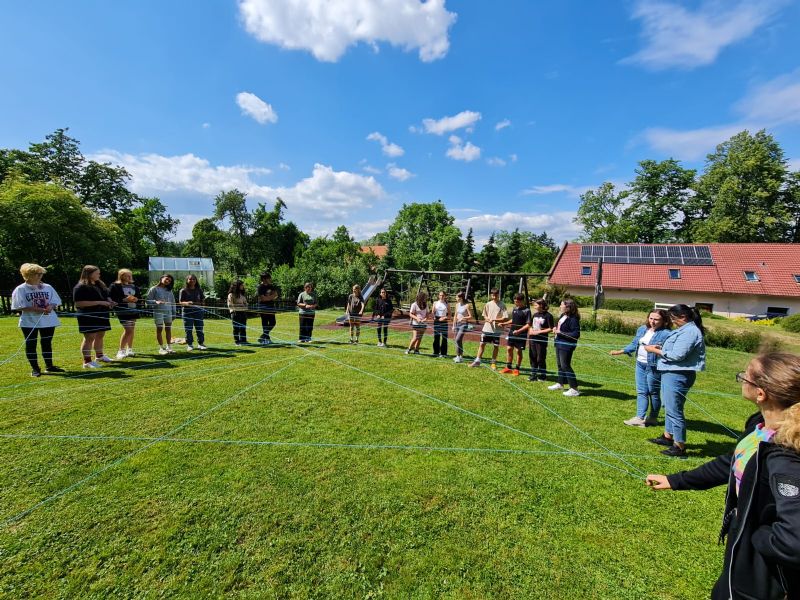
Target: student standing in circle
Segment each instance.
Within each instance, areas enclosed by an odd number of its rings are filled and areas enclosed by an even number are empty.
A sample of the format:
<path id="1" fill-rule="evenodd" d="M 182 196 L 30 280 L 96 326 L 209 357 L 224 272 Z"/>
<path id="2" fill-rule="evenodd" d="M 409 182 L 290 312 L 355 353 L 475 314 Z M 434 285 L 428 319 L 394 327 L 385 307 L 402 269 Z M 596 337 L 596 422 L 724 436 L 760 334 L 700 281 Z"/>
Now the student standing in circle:
<path id="1" fill-rule="evenodd" d="M 447 294 L 443 291 L 438 292 L 438 300 L 434 302 L 432 307 L 433 321 L 433 355 L 438 356 L 443 358 L 447 356 L 448 344 L 448 332 L 450 315 Z"/>
<path id="2" fill-rule="evenodd" d="M 481 360 L 486 344 L 492 344 L 493 348 L 492 353 L 491 368 L 496 371 L 496 359 L 498 354 L 502 332 L 502 326 L 508 318 L 508 313 L 504 304 L 499 298 L 499 290 L 493 287 L 490 291 L 490 301 L 485 304 L 483 309 L 482 316 L 484 320 L 481 339 L 477 355 L 473 362 L 468 366 L 473 367 L 479 367 L 481 364 Z"/>
<path id="3" fill-rule="evenodd" d="M 565 396 L 574 397 L 580 395 L 576 376 L 571 364 L 572 357 L 580 336 L 580 316 L 577 305 L 571 297 L 561 302 L 560 307 L 560 315 L 555 328 L 555 348 L 558 370 L 558 382 L 548 387 L 549 390 L 560 390 L 568 385 L 568 390 L 564 392 Z"/>
<path id="4" fill-rule="evenodd" d="M 200 350 L 205 350 L 204 339 L 204 308 L 205 296 L 196 276 L 193 274 L 187 275 L 185 286 L 179 291 L 179 303 L 183 308 L 183 322 L 185 331 L 187 347 L 187 351 L 193 351 L 195 347 Z M 194 346 L 194 332 L 196 332 L 197 338 L 197 346 Z"/>
<path id="5" fill-rule="evenodd" d="M 272 343 L 270 335 L 276 324 L 276 310 L 275 301 L 279 295 L 277 287 L 272 282 L 271 274 L 267 272 L 263 272 L 260 276 L 260 283 L 257 289 L 257 297 L 262 326 L 262 333 L 258 340 L 261 345 L 268 345 Z"/>
<path id="6" fill-rule="evenodd" d="M 657 368 L 661 375 L 661 396 L 665 406 L 665 431 L 662 436 L 648 440 L 658 445 L 669 446 L 661 454 L 678 458 L 685 458 L 686 428 L 684 410 L 687 395 L 695 381 L 697 372 L 705 370 L 705 355 L 704 330 L 701 316 L 695 309 L 684 304 L 676 304 L 668 310 L 669 317 L 676 328 L 660 345 L 645 345 L 645 350 L 658 355 Z"/>
<path id="7" fill-rule="evenodd" d="M 415 302 L 411 304 L 409 312 L 410 321 L 410 325 L 412 329 L 412 337 L 408 348 L 404 354 L 419 354 L 419 348 L 423 337 L 427 328 L 427 322 L 429 310 L 427 304 L 427 296 L 425 292 L 419 292 L 416 297 Z"/>
<path id="8" fill-rule="evenodd" d="M 25 341 L 25 353 L 31 367 L 31 377 L 41 376 L 37 353 L 37 338 L 41 338 L 42 357 L 45 362 L 45 373 L 62 373 L 63 369 L 54 365 L 53 360 L 52 341 L 56 327 L 61 324 L 55 311 L 62 301 L 53 287 L 41 281 L 46 270 L 38 264 L 26 263 L 19 268 L 24 282 L 14 289 L 11 300 L 11 311 L 20 312 L 19 326 Z"/>
<path id="9" fill-rule="evenodd" d="M 296 304 L 299 310 L 299 342 L 304 343 L 311 342 L 312 338 L 315 315 L 317 304 L 317 297 L 314 291 L 314 285 L 310 282 L 304 283 L 304 290 L 298 296 Z"/>
<path id="10" fill-rule="evenodd" d="M 350 344 L 358 344 L 360 335 L 360 325 L 365 306 L 361 293 L 361 287 L 357 284 L 352 287 L 352 293 L 348 296 L 346 310 L 346 314 L 350 331 Z"/>
<path id="11" fill-rule="evenodd" d="M 549 334 L 553 331 L 555 323 L 552 315 L 548 310 L 548 304 L 544 298 L 534 301 L 534 312 L 531 318 L 531 327 L 529 331 L 529 348 L 530 372 L 529 381 L 546 381 L 547 373 L 546 360 L 548 340 Z"/>
<path id="12" fill-rule="evenodd" d="M 234 344 L 237 346 L 246 345 L 247 343 L 246 335 L 247 331 L 248 305 L 244 282 L 239 279 L 231 283 L 227 299 L 227 305 L 230 312 L 233 329 Z"/>
<path id="13" fill-rule="evenodd" d="M 83 336 L 81 351 L 83 358 L 83 368 L 88 369 L 100 368 L 101 363 L 109 363 L 113 361 L 104 353 L 103 346 L 105 333 L 111 329 L 109 317 L 110 309 L 114 307 L 115 303 L 109 299 L 107 288 L 100 278 L 101 274 L 100 269 L 93 265 L 85 265 L 82 270 L 79 281 L 73 289 L 73 299 L 78 314 L 77 318 L 79 331 Z M 93 349 L 96 358 L 92 361 L 92 353 Z"/>
<path id="14" fill-rule="evenodd" d="M 456 355 L 454 362 L 459 363 L 463 362 L 463 355 L 464 351 L 463 344 L 463 339 L 469 326 L 469 321 L 472 317 L 469 306 L 466 301 L 466 297 L 464 292 L 458 292 L 453 324 L 453 328 L 455 332 Z"/>
<path id="15" fill-rule="evenodd" d="M 174 279 L 172 275 L 166 274 L 160 277 L 159 283 L 149 289 L 146 298 L 148 306 L 152 307 L 157 341 L 159 347 L 158 354 L 164 355 L 176 352 L 171 348 L 172 332 L 171 327 L 176 313 L 175 298 L 173 293 Z M 164 336 L 162 339 L 162 327 L 164 332 Z"/>
<path id="16" fill-rule="evenodd" d="M 631 343 L 622 350 L 616 350 L 609 352 L 613 356 L 624 354 L 631 355 L 636 354 L 636 365 L 635 378 L 637 394 L 637 412 L 635 416 L 622 422 L 626 425 L 640 427 L 652 426 L 657 425 L 658 416 L 661 406 L 660 390 L 661 386 L 661 374 L 657 369 L 657 354 L 645 351 L 645 346 L 650 344 L 660 346 L 671 333 L 671 323 L 667 310 L 658 309 L 650 312 L 645 324 L 639 327 Z"/>
<path id="17" fill-rule="evenodd" d="M 137 303 L 139 299 L 139 288 L 134 284 L 132 271 L 128 269 L 119 269 L 116 281 L 109 286 L 109 298 L 116 303 L 115 312 L 123 328 L 119 344 L 119 349 L 116 356 L 117 360 L 121 360 L 129 356 L 134 356 L 133 344 L 136 321 L 139 315 L 137 308 Z"/>
<path id="18" fill-rule="evenodd" d="M 379 295 L 375 303 L 372 318 L 377 321 L 378 347 L 386 347 L 388 340 L 388 331 L 394 308 L 391 300 L 386 289 L 382 288 Z"/>
<path id="19" fill-rule="evenodd" d="M 727 484 L 721 539 L 727 538 L 722 572 L 711 593 L 711 599 L 742 599 L 779 600 L 800 598 L 800 447 L 800 357 L 785 353 L 768 353 L 753 358 L 745 371 L 737 374 L 735 379 L 741 384 L 743 397 L 757 405 L 758 411 L 747 420 L 744 432 L 734 450 L 692 470 L 668 475 L 649 474 L 645 483 L 655 490 L 704 490 Z"/>
<path id="20" fill-rule="evenodd" d="M 507 338 L 507 363 L 505 368 L 500 372 L 506 374 L 512 374 L 512 376 L 519 376 L 519 372 L 522 360 L 523 352 L 527 344 L 527 332 L 531 325 L 531 313 L 529 308 L 525 304 L 525 297 L 521 292 L 514 295 L 514 308 L 512 311 Z M 512 370 L 512 361 L 515 349 L 516 351 L 516 364 Z"/>

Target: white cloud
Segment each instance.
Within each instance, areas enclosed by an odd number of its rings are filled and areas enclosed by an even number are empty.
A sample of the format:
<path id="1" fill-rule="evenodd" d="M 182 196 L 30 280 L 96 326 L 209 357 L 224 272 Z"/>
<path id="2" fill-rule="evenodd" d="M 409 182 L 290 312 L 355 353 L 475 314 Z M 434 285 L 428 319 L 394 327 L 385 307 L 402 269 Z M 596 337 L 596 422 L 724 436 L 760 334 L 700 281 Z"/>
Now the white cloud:
<path id="1" fill-rule="evenodd" d="M 279 169 L 284 171 L 288 171 L 292 169 L 291 168 L 288 164 L 282 162 L 280 163 L 279 164 Z"/>
<path id="2" fill-rule="evenodd" d="M 405 181 L 410 178 L 415 176 L 414 174 L 404 168 L 399 167 L 392 163 L 387 164 L 387 172 L 389 176 L 399 181 Z"/>
<path id="3" fill-rule="evenodd" d="M 211 127 L 210 123 L 206 122 L 202 123 L 202 129 L 207 129 Z"/>
<path id="4" fill-rule="evenodd" d="M 508 119 L 503 119 L 502 121 L 498 122 L 495 126 L 495 131 L 499 131 L 510 126 L 512 122 Z"/>
<path id="5" fill-rule="evenodd" d="M 330 166 L 315 163 L 311 176 L 301 180 L 292 186 L 273 187 L 259 184 L 254 180 L 254 176 L 270 174 L 270 169 L 242 165 L 228 166 L 212 166 L 209 161 L 190 154 L 169 157 L 155 154 L 133 155 L 107 150 L 88 157 L 99 162 L 110 162 L 125 167 L 131 175 L 131 190 L 137 193 L 192 192 L 214 197 L 221 191 L 236 188 L 246 193 L 253 199 L 272 201 L 278 195 L 285 201 L 290 212 L 299 215 L 298 221 L 305 219 L 311 214 L 320 219 L 342 219 L 355 212 L 370 207 L 372 203 L 385 197 L 385 192 L 380 184 L 372 177 L 344 171 L 336 171 Z"/>
<path id="6" fill-rule="evenodd" d="M 702 158 L 719 144 L 741 131 L 745 127 L 738 125 L 725 125 L 725 126 L 701 128 L 692 130 L 676 130 L 665 128 L 649 128 L 641 134 L 642 139 L 652 148 L 667 155 L 684 160 L 697 160 Z"/>
<path id="7" fill-rule="evenodd" d="M 183 213 L 181 214 L 172 214 L 173 217 L 179 220 L 179 222 L 173 239 L 180 240 L 187 240 L 192 238 L 192 230 L 195 224 L 202 219 L 209 218 L 210 214 Z"/>
<path id="8" fill-rule="evenodd" d="M 370 165 L 364 165 L 363 167 L 362 165 L 362 170 L 368 173 L 373 174 L 381 174 L 383 171 L 379 168 L 374 167 Z"/>
<path id="9" fill-rule="evenodd" d="M 506 161 L 501 158 L 497 157 L 489 157 L 491 158 L 487 158 L 486 162 L 491 166 L 499 166 L 501 167 L 506 165 Z"/>
<path id="10" fill-rule="evenodd" d="M 787 166 L 789 170 L 789 171 L 794 172 L 800 171 L 800 158 L 794 158 L 796 159 L 791 159 L 787 161 Z"/>
<path id="11" fill-rule="evenodd" d="M 518 160 L 518 155 L 513 153 L 509 155 L 511 162 L 517 162 Z"/>
<path id="12" fill-rule="evenodd" d="M 445 155 L 455 160 L 470 162 L 480 158 L 481 149 L 470 142 L 463 143 L 461 139 L 457 136 L 453 135 L 448 139 L 451 145 Z"/>
<path id="13" fill-rule="evenodd" d="M 436 120 L 429 118 L 423 119 L 423 126 L 426 133 L 438 135 L 442 135 L 465 127 L 468 132 L 472 131 L 476 122 L 481 119 L 481 113 L 467 110 L 459 113 L 453 116 L 449 116 Z M 418 132 L 420 130 L 415 128 Z"/>
<path id="14" fill-rule="evenodd" d="M 350 46 L 363 42 L 377 50 L 379 41 L 407 50 L 418 49 L 420 60 L 427 62 L 442 58 L 447 54 L 449 47 L 448 31 L 456 19 L 456 14 L 446 11 L 445 0 L 355 0 L 239 0 L 240 15 L 247 31 L 260 41 L 289 49 L 309 50 L 319 61 L 336 62 Z"/>
<path id="15" fill-rule="evenodd" d="M 800 69 L 791 73 L 777 77 L 757 87 L 736 105 L 736 110 L 744 115 L 745 119 L 770 125 L 777 125 L 787 123 L 800 123 Z"/>
<path id="16" fill-rule="evenodd" d="M 594 188 L 596 186 L 578 186 L 567 184 L 555 183 L 557 184 L 538 185 L 527 188 L 520 193 L 523 195 L 546 195 L 559 193 L 574 197 L 577 197 L 589 190 Z"/>
<path id="17" fill-rule="evenodd" d="M 713 63 L 724 48 L 748 37 L 757 29 L 769 20 L 785 2 L 781 0 L 741 0 L 735 3 L 718 0 L 703 0 L 698 8 L 693 11 L 673 2 L 662 0 L 639 0 L 634 7 L 632 18 L 642 21 L 644 47 L 632 56 L 623 59 L 623 63 L 639 64 L 649 69 L 660 70 L 674 67 L 689 69 Z"/>
<path id="18" fill-rule="evenodd" d="M 392 157 L 398 157 L 404 155 L 404 149 L 395 143 L 390 143 L 387 138 L 387 137 L 378 132 L 372 132 L 367 136 L 367 140 L 379 142 L 385 155 Z"/>
<path id="19" fill-rule="evenodd" d="M 571 211 L 561 211 L 549 213 L 529 213 L 507 212 L 500 214 L 482 214 L 455 220 L 455 224 L 465 233 L 471 227 L 476 240 L 476 245 L 483 245 L 490 234 L 500 230 L 512 231 L 517 228 L 523 230 L 539 232 L 545 231 L 557 242 L 575 239 L 582 231 L 579 225 L 573 222 L 577 212 Z"/>
<path id="20" fill-rule="evenodd" d="M 251 117 L 262 125 L 268 123 L 277 123 L 278 117 L 271 105 L 265 102 L 257 96 L 249 92 L 240 92 L 236 97 L 236 101 L 243 113 Z"/>

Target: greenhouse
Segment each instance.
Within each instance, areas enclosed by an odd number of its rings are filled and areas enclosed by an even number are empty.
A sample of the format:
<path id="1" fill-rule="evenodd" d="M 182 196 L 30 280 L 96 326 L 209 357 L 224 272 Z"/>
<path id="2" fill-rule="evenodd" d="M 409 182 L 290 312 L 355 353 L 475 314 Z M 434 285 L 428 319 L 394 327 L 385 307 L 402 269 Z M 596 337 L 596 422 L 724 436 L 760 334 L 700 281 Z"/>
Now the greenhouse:
<path id="1" fill-rule="evenodd" d="M 150 285 L 156 285 L 164 274 L 170 274 L 174 277 L 176 288 L 180 288 L 188 275 L 193 274 L 197 277 L 199 285 L 206 290 L 214 290 L 214 266 L 211 258 L 184 257 L 149 257 L 149 279 Z"/>

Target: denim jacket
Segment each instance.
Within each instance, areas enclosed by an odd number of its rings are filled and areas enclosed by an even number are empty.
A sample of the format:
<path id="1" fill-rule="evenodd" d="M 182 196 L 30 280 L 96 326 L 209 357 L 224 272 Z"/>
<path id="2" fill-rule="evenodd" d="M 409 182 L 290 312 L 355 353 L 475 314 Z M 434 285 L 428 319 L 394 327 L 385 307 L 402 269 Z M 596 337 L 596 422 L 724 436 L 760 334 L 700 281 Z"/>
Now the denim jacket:
<path id="1" fill-rule="evenodd" d="M 701 331 L 693 322 L 689 322 L 675 330 L 663 341 L 661 349 L 662 353 L 657 362 L 657 370 L 662 371 L 705 371 L 705 358 L 706 354 L 704 341 Z"/>
<path id="2" fill-rule="evenodd" d="M 636 332 L 633 339 L 622 351 L 629 356 L 637 354 L 641 338 L 645 335 L 648 330 L 647 325 L 642 325 Z M 661 329 L 655 331 L 648 344 L 655 345 L 662 344 L 667 337 L 673 332 L 668 329 Z M 655 368 L 657 364 L 658 355 L 647 352 L 647 366 Z"/>

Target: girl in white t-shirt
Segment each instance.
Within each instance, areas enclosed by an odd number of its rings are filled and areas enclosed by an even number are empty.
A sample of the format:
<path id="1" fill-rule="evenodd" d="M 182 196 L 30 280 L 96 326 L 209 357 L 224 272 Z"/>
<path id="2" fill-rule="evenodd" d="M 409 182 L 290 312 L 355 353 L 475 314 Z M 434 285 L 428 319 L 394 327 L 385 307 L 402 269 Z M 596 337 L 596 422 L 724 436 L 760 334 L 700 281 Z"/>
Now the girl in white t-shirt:
<path id="1" fill-rule="evenodd" d="M 472 317 L 469 306 L 466 301 L 465 293 L 460 291 L 457 295 L 457 302 L 453 322 L 453 329 L 455 333 L 456 352 L 457 352 L 454 362 L 459 363 L 463 362 L 463 338 L 468 328 L 469 322 Z"/>
<path id="2" fill-rule="evenodd" d="M 419 347 L 427 326 L 428 315 L 427 296 L 424 292 L 419 292 L 416 297 L 416 301 L 411 305 L 409 314 L 410 318 L 410 325 L 412 329 L 412 337 L 408 348 L 405 353 L 408 354 L 419 354 Z"/>
<path id="3" fill-rule="evenodd" d="M 433 315 L 433 330 L 434 334 L 433 343 L 433 356 L 446 357 L 448 346 L 448 337 L 449 307 L 447 300 L 447 296 L 444 291 L 440 291 L 438 295 L 438 300 L 433 303 L 432 311 Z"/>
<path id="4" fill-rule="evenodd" d="M 42 356 L 45 361 L 45 373 L 60 373 L 65 371 L 53 364 L 52 340 L 55 328 L 61 324 L 55 311 L 62 301 L 52 286 L 41 282 L 42 276 L 47 272 L 40 264 L 26 263 L 20 267 L 20 272 L 25 282 L 15 288 L 12 294 L 11 311 L 20 312 L 19 326 L 25 339 L 26 355 L 31 367 L 31 377 L 41 376 L 37 353 L 37 337 L 41 337 Z"/>

